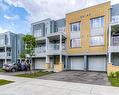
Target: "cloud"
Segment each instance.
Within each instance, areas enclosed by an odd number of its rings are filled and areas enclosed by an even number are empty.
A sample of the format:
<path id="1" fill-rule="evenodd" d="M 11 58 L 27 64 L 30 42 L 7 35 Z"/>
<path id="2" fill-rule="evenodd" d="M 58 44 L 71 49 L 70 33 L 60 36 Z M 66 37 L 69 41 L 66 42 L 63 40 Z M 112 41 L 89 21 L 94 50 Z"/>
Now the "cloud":
<path id="1" fill-rule="evenodd" d="M 5 19 L 10 20 L 14 20 L 19 19 L 19 16 L 17 15 L 13 16 L 9 16 L 5 14 L 4 17 Z"/>
<path id="2" fill-rule="evenodd" d="M 0 33 L 3 33 L 9 31 L 8 29 L 3 29 L 5 28 L 0 27 Z"/>
<path id="3" fill-rule="evenodd" d="M 6 2 L 9 1 L 8 3 L 11 5 L 13 5 L 17 7 L 20 6 L 18 7 L 22 7 L 31 15 L 26 18 L 31 22 L 34 22 L 40 20 L 48 18 L 55 19 L 57 19 L 64 18 L 66 13 L 67 13 L 81 9 L 87 7 L 98 4 L 98 3 L 102 3 L 110 0 L 5 0 Z M 117 1 L 115 0 L 114 0 L 115 2 Z"/>
<path id="4" fill-rule="evenodd" d="M 74 11 L 81 9 L 85 7 L 89 7 L 90 6 L 98 3 L 98 1 L 96 0 L 49 0 L 51 1 L 47 0 L 31 0 L 29 3 L 29 0 L 21 0 L 19 4 L 21 4 L 19 5 L 23 7 L 32 15 L 28 17 L 29 21 L 32 22 L 48 18 L 55 19 L 64 18 L 66 13 Z"/>
<path id="5" fill-rule="evenodd" d="M 115 4 L 119 3 L 119 0 L 111 0 L 111 4 Z"/>

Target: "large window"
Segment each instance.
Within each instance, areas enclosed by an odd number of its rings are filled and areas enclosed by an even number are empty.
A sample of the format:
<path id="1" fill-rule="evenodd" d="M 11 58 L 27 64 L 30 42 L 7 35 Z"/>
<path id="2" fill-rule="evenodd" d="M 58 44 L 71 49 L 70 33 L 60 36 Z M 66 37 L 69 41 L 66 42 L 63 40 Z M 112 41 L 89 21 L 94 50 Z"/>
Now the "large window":
<path id="1" fill-rule="evenodd" d="M 0 38 L 0 45 L 4 45 L 5 43 L 5 36 L 1 35 Z"/>
<path id="2" fill-rule="evenodd" d="M 69 47 L 73 48 L 77 48 L 80 47 L 80 39 L 76 38 L 77 39 L 72 39 L 70 40 L 70 44 L 71 46 Z"/>
<path id="3" fill-rule="evenodd" d="M 80 30 L 80 22 L 75 22 L 77 23 L 72 23 L 71 26 L 71 32 L 79 32 Z"/>
<path id="4" fill-rule="evenodd" d="M 40 30 L 35 30 L 34 33 L 34 37 L 39 37 L 43 36 L 42 33 L 42 31 Z"/>
<path id="5" fill-rule="evenodd" d="M 91 24 L 90 35 L 90 44 L 91 46 L 100 45 L 104 45 L 104 17 L 97 17 L 99 18 L 95 18 L 90 20 Z"/>

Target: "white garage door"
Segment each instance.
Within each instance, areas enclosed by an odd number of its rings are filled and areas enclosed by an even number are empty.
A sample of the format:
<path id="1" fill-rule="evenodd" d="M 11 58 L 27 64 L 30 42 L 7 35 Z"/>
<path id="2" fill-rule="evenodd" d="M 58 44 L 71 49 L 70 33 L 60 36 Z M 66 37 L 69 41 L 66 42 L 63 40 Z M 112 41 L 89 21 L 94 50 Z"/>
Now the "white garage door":
<path id="1" fill-rule="evenodd" d="M 84 58 L 82 57 L 72 57 L 71 60 L 71 70 L 84 70 Z"/>
<path id="2" fill-rule="evenodd" d="M 45 63 L 46 63 L 45 59 L 35 59 L 35 69 L 45 69 Z"/>
<path id="3" fill-rule="evenodd" d="M 89 70 L 94 71 L 106 71 L 106 57 L 104 56 L 93 56 L 88 58 L 89 62 Z"/>

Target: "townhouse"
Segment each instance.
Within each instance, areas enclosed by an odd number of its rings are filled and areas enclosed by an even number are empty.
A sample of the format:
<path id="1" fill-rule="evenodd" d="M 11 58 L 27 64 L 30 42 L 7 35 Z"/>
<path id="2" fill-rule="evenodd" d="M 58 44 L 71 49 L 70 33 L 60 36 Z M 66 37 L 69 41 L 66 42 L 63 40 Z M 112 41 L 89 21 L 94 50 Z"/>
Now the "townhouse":
<path id="1" fill-rule="evenodd" d="M 110 10 L 111 14 L 111 17 L 109 25 L 109 34 L 108 39 L 109 37 L 108 52 L 108 57 L 109 61 L 108 62 L 108 66 L 106 67 L 108 67 L 107 71 L 108 69 L 108 74 L 111 72 L 119 71 L 119 4 L 115 4 L 117 5 L 112 5 Z"/>
<path id="2" fill-rule="evenodd" d="M 65 29 L 66 23 L 65 19 L 56 20 L 55 22 L 55 20 L 51 20 L 50 18 L 46 19 L 45 20 L 34 23 L 32 23 L 32 31 L 35 38 L 36 36 L 37 46 L 35 49 L 35 53 L 33 57 L 33 66 L 34 64 L 33 68 L 36 69 L 51 69 L 55 71 L 62 71 L 64 66 L 63 62 L 65 61 L 65 57 L 67 53 L 66 52 L 66 34 Z"/>
<path id="3" fill-rule="evenodd" d="M 39 69 L 54 70 L 52 71 L 58 72 L 64 70 L 73 70 L 94 71 L 101 71 L 106 72 L 106 71 L 110 72 L 117 70 L 119 70 L 119 62 L 118 58 L 119 56 L 118 52 L 119 48 L 118 39 L 118 25 L 117 20 L 119 12 L 117 10 L 119 9 L 119 5 L 115 5 L 111 6 L 109 1 L 105 3 L 101 4 L 90 7 L 80 10 L 66 14 L 66 18 L 58 20 L 53 20 L 49 18 L 41 21 L 37 22 L 31 24 L 31 30 L 33 34 L 37 41 L 37 46 L 34 53 L 33 60 L 33 68 L 35 69 Z M 113 29 L 117 25 L 116 29 Z M 116 20 L 117 22 L 113 21 Z"/>
<path id="4" fill-rule="evenodd" d="M 22 37 L 25 35 L 21 34 L 15 34 L 9 31 L 8 32 L 2 33 L 0 35 L 0 67 L 4 66 L 3 65 L 3 64 L 16 63 L 20 58 L 19 57 L 20 53 L 24 50 L 24 44 L 22 40 Z"/>

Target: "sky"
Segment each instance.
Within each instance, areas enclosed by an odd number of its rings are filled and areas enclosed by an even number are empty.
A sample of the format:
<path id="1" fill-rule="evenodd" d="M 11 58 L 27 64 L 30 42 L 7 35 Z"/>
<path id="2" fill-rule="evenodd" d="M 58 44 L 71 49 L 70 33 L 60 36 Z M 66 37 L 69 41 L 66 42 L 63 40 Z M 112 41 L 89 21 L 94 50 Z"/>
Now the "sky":
<path id="1" fill-rule="evenodd" d="M 70 12 L 78 10 L 91 6 L 102 3 L 109 1 L 110 1 L 110 0 L 0 0 L 0 33 L 5 33 L 3 32 L 10 31 L 16 33 L 21 33 L 25 34 L 30 32 L 31 27 L 31 23 L 42 20 L 48 18 L 50 18 L 54 20 L 58 19 L 65 18 L 65 14 Z M 119 0 L 111 0 L 111 1 L 111 4 L 115 4 L 119 3 Z"/>

